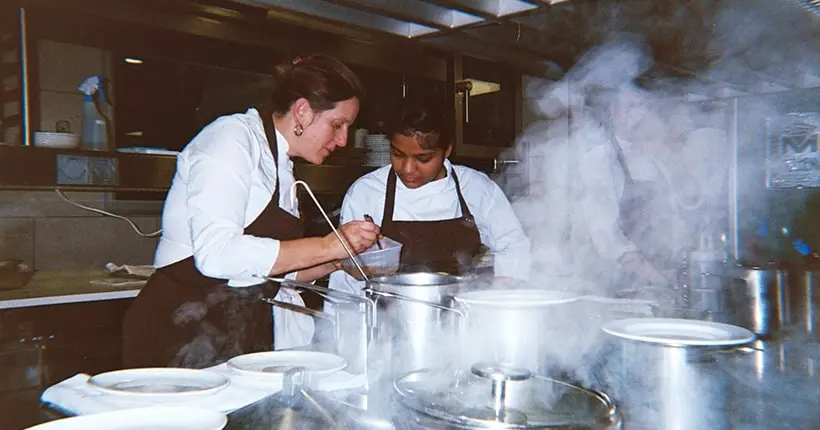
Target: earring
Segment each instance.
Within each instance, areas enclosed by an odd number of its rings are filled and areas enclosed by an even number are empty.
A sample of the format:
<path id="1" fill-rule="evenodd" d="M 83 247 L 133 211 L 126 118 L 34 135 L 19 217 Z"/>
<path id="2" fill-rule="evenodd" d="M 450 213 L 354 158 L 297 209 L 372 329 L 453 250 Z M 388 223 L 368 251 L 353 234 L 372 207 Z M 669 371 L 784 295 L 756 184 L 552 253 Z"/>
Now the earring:
<path id="1" fill-rule="evenodd" d="M 299 124 L 297 124 L 294 128 L 294 133 L 296 136 L 300 136 L 302 135 L 304 131 L 303 127 Z"/>

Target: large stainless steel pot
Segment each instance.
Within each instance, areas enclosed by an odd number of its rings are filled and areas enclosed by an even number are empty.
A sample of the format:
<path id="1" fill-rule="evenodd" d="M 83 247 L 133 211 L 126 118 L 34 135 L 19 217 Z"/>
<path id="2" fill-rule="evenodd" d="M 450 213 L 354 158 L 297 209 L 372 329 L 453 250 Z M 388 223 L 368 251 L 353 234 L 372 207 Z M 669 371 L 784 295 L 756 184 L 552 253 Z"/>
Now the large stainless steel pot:
<path id="1" fill-rule="evenodd" d="M 604 360 L 597 371 L 601 387 L 609 393 L 622 410 L 626 427 L 633 428 L 661 430 L 729 429 L 726 379 L 717 364 L 717 358 L 731 350 L 753 342 L 755 337 L 751 331 L 735 326 L 709 322 L 660 318 L 644 318 L 609 322 L 603 329 L 610 336 L 603 353 Z"/>
<path id="2" fill-rule="evenodd" d="M 402 429 L 483 429 L 617 429 L 621 428 L 620 416 L 616 407 L 605 394 L 588 390 L 578 386 L 534 374 L 525 369 L 490 363 L 477 363 L 467 370 L 425 369 L 410 373 L 396 380 L 395 387 L 401 407 L 394 416 L 396 427 Z"/>
<path id="3" fill-rule="evenodd" d="M 789 275 L 788 313 L 791 335 L 803 336 L 813 340 L 820 340 L 820 285 L 818 285 L 818 272 L 812 271 L 792 271 Z"/>
<path id="4" fill-rule="evenodd" d="M 550 290 L 516 289 L 503 290 L 493 289 L 461 291 L 471 281 L 446 275 L 424 273 L 415 273 L 372 278 L 367 291 L 378 303 L 376 346 L 382 346 L 381 356 L 392 360 L 392 371 L 395 376 L 417 369 L 450 365 L 468 366 L 477 361 L 503 362 L 536 371 L 552 359 L 568 360 L 567 348 L 561 348 L 561 354 L 551 355 L 556 343 L 567 343 L 567 338 L 561 334 L 575 329 L 578 321 L 570 317 L 573 311 L 570 305 L 580 297 L 576 294 Z M 377 354 L 371 345 L 371 355 Z"/>
<path id="5" fill-rule="evenodd" d="M 748 328 L 758 335 L 765 337 L 773 334 L 782 328 L 788 319 L 787 306 L 787 280 L 785 272 L 776 268 L 749 266 L 736 266 L 728 270 L 727 274 L 732 277 L 741 280 L 743 283 L 732 283 L 728 296 L 729 300 L 728 309 L 731 323 Z"/>
<path id="6" fill-rule="evenodd" d="M 458 332 L 458 326 L 461 322 L 460 313 L 452 307 L 453 297 L 469 282 L 470 278 L 437 273 L 416 272 L 370 277 L 365 293 L 376 303 L 375 334 L 370 346 L 368 360 L 373 372 L 385 371 L 389 375 L 397 375 L 421 368 L 443 365 L 458 353 L 454 337 Z"/>
<path id="7" fill-rule="evenodd" d="M 528 289 L 490 290 L 471 291 L 458 294 L 455 298 L 456 307 L 464 316 L 464 323 L 459 338 L 462 347 L 461 366 L 468 366 L 477 361 L 500 362 L 538 372 L 547 364 L 560 365 L 580 359 L 573 352 L 581 352 L 587 349 L 579 346 L 580 339 L 575 339 L 565 333 L 579 333 L 581 320 L 572 316 L 579 308 L 576 303 L 580 295 L 561 291 Z"/>

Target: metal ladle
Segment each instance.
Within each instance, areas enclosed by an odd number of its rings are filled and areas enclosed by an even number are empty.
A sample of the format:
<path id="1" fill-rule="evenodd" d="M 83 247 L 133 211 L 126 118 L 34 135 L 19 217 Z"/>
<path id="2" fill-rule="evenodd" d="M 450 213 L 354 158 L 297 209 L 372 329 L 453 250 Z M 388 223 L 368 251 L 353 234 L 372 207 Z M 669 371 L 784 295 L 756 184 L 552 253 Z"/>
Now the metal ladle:
<path id="1" fill-rule="evenodd" d="M 296 188 L 299 184 L 303 186 L 330 227 L 350 257 L 365 282 L 369 282 L 369 279 L 356 257 L 338 231 L 317 199 L 307 183 L 298 179 L 291 187 L 291 206 L 296 208 L 297 202 Z"/>

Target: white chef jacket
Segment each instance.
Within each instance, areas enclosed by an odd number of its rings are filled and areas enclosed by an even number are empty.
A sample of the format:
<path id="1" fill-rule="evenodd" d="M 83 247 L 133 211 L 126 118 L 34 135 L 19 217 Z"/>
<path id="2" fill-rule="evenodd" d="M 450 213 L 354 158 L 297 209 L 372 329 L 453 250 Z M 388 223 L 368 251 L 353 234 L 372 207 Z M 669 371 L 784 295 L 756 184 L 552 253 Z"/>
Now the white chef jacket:
<path id="1" fill-rule="evenodd" d="M 198 270 L 205 276 L 229 280 L 230 287 L 244 287 L 260 283 L 256 276 L 268 276 L 280 252 L 280 240 L 244 235 L 242 231 L 258 217 L 270 201 L 278 178 L 280 182 L 279 207 L 298 217 L 298 203 L 291 201 L 291 186 L 294 182 L 293 163 L 287 155 L 289 144 L 282 134 L 276 131 L 278 150 L 278 166 L 274 161 L 265 133 L 261 117 L 255 108 L 243 113 L 220 117 L 204 128 L 183 150 L 177 157 L 177 169 L 163 209 L 162 222 L 162 233 L 154 259 L 154 267 L 163 267 L 192 256 Z M 312 340 L 314 325 L 311 317 L 274 307 L 275 348 L 280 349 L 307 344 Z M 301 296 L 281 288 L 275 299 L 304 306 Z M 294 278 L 296 274 L 291 272 L 287 277 Z"/>
<path id="2" fill-rule="evenodd" d="M 401 180 L 397 180 L 393 220 L 398 221 L 431 221 L 451 219 L 462 216 L 452 172 L 456 171 L 463 196 L 475 220 L 482 242 L 494 256 L 494 276 L 528 280 L 530 273 L 530 242 L 512 208 L 499 186 L 485 174 L 465 166 L 453 165 L 446 159 L 444 163 L 448 173 L 446 177 L 415 189 L 407 188 Z M 363 218 L 364 214 L 370 214 L 376 224 L 381 225 L 386 196 L 387 179 L 392 166 L 388 165 L 362 176 L 347 191 L 341 210 L 340 223 Z M 365 285 L 341 270 L 330 275 L 330 288 L 351 292 L 360 292 Z"/>

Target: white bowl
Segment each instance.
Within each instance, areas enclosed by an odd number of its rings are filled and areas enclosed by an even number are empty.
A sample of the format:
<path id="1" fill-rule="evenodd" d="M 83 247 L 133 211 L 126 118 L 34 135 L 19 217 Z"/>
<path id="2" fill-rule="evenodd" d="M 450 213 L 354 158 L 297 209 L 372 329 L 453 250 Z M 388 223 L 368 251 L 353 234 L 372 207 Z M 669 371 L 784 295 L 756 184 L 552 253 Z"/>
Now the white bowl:
<path id="1" fill-rule="evenodd" d="M 58 148 L 65 149 L 78 148 L 80 143 L 80 138 L 79 134 L 48 132 L 34 132 L 34 146 L 39 147 Z"/>

